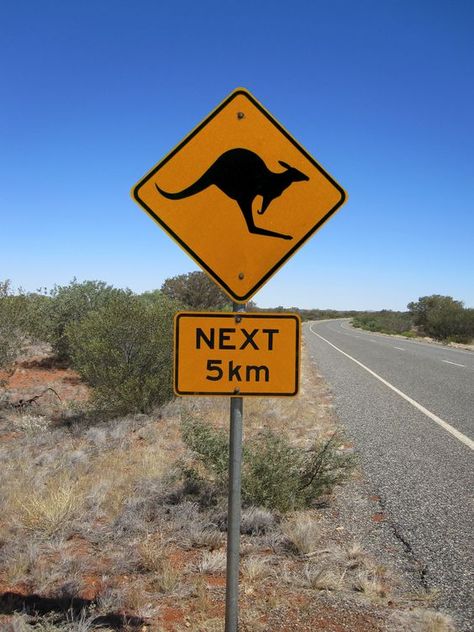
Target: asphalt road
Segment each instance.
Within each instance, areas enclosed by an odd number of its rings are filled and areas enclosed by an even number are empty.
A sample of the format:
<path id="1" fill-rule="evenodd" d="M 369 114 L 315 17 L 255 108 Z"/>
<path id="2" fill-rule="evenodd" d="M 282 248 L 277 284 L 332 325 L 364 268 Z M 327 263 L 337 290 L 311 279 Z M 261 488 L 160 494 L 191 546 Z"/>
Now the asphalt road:
<path id="1" fill-rule="evenodd" d="M 439 606 L 454 616 L 461 630 L 474 630 L 473 585 L 473 513 L 474 352 L 365 332 L 351 327 L 346 320 L 307 323 L 304 327 L 304 336 L 310 356 L 332 388 L 337 414 L 348 435 L 353 441 L 372 492 L 379 496 L 385 517 L 394 535 L 416 562 L 419 584 L 427 590 L 440 590 Z"/>

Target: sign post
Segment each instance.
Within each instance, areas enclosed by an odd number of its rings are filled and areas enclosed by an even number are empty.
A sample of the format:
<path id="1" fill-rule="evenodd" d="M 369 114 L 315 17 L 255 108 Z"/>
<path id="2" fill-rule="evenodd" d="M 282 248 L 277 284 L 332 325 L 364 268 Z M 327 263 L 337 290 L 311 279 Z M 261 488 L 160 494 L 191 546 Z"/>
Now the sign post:
<path id="1" fill-rule="evenodd" d="M 240 545 L 243 396 L 289 396 L 298 394 L 301 325 L 298 316 L 287 314 L 248 314 L 244 306 L 262 286 L 346 201 L 346 193 L 326 171 L 248 91 L 238 88 L 232 93 L 133 187 L 132 197 L 194 260 L 227 294 L 234 302 L 234 313 L 179 313 L 175 319 L 174 387 L 176 395 L 230 395 L 229 485 L 225 632 L 237 632 Z"/>
<path id="2" fill-rule="evenodd" d="M 243 419 L 243 397 L 230 397 L 230 430 L 229 453 L 229 479 L 227 551 L 226 584 L 226 599 L 225 632 L 238 632 L 238 607 L 239 585 L 240 550 L 241 500 L 241 473 L 242 451 Z M 245 306 L 234 304 L 234 311 L 238 314 L 245 311 Z"/>

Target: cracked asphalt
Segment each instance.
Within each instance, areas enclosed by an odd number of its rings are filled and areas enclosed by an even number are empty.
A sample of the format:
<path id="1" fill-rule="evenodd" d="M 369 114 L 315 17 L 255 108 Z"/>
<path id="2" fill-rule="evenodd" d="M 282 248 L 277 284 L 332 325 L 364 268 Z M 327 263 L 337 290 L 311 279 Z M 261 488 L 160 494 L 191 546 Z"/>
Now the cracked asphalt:
<path id="1" fill-rule="evenodd" d="M 376 543 L 398 558 L 397 563 L 402 572 L 410 576 L 412 585 L 427 590 L 439 591 L 437 606 L 454 618 L 460 631 L 474 630 L 473 570 L 473 456 L 472 443 L 474 419 L 474 353 L 364 332 L 351 328 L 346 320 L 305 323 L 304 338 L 310 356 L 332 389 L 337 414 L 360 458 L 369 494 L 377 499 L 386 532 L 397 545 L 391 549 L 388 541 Z M 443 427 L 340 351 L 357 360 L 448 425 Z"/>

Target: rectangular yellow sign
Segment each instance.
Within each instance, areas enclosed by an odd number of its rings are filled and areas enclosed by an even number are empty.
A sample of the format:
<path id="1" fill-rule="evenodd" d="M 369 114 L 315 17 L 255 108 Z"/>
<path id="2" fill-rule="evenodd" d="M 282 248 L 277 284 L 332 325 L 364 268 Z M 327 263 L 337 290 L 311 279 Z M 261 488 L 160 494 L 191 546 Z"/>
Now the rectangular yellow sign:
<path id="1" fill-rule="evenodd" d="M 299 316 L 294 314 L 250 313 L 243 312 L 231 313 L 217 312 L 213 313 L 181 312 L 175 316 L 174 357 L 174 390 L 177 395 L 277 396 L 293 396 L 297 394 L 299 385 L 300 364 L 301 324 Z"/>

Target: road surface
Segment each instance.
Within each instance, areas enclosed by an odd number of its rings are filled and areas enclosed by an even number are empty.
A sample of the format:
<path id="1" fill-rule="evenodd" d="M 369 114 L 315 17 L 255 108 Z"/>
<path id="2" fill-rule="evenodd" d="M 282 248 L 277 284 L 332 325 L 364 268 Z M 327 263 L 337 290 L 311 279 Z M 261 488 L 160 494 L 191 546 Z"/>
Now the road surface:
<path id="1" fill-rule="evenodd" d="M 440 591 L 439 605 L 454 617 L 462 630 L 474 630 L 473 589 L 473 515 L 474 361 L 473 352 L 367 332 L 352 328 L 347 320 L 309 322 L 304 325 L 305 340 L 310 356 L 332 388 L 338 416 L 348 435 L 353 440 L 371 489 L 380 497 L 385 516 L 395 535 L 416 562 L 421 587 Z"/>

